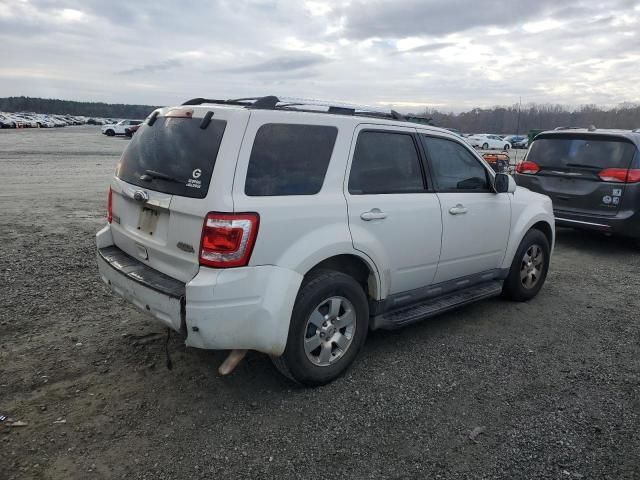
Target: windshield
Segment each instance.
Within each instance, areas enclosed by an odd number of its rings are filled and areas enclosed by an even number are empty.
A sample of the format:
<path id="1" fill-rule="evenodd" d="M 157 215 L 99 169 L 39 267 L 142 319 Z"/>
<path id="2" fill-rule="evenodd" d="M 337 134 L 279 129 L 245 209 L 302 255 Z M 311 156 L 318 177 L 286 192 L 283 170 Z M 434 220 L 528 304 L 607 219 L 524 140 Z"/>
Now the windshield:
<path id="1" fill-rule="evenodd" d="M 224 120 L 212 120 L 205 129 L 200 128 L 201 119 L 193 118 L 173 118 L 159 117 L 152 126 L 143 123 L 123 153 L 116 175 L 125 182 L 158 191 L 193 198 L 204 198 L 207 194 L 212 173 L 226 125 Z"/>
<path id="2" fill-rule="evenodd" d="M 526 160 L 534 162 L 541 167 L 558 168 L 592 168 L 596 169 L 611 168 L 628 168 L 636 150 L 635 145 L 621 138 L 604 136 L 573 135 L 569 136 L 537 137 L 531 146 Z"/>

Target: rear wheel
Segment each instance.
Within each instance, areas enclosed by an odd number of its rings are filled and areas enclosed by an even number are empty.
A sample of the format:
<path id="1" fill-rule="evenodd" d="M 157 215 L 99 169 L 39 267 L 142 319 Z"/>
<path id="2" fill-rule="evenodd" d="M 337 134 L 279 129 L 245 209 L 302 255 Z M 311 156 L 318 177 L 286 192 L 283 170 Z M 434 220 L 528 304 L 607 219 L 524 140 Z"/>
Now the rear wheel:
<path id="1" fill-rule="evenodd" d="M 487 150 L 489 147 L 488 143 L 484 143 L 482 146 L 482 149 Z"/>
<path id="2" fill-rule="evenodd" d="M 540 230 L 532 229 L 524 237 L 518 249 L 514 258 L 507 278 L 504 283 L 503 292 L 504 296 L 513 300 L 520 301 L 525 301 L 529 300 L 537 295 L 545 281 L 547 275 L 550 257 L 550 248 L 549 243 L 546 237 Z"/>
<path id="3" fill-rule="evenodd" d="M 115 136 L 115 131 L 110 129 L 105 132 L 107 136 Z"/>
<path id="4" fill-rule="evenodd" d="M 353 278 L 340 272 L 329 270 L 319 270 L 309 275 L 303 284 L 297 297 L 293 310 L 286 347 L 282 356 L 272 358 L 274 364 L 282 374 L 299 383 L 309 386 L 317 386 L 331 382 L 345 371 L 356 357 L 366 338 L 368 327 L 368 301 L 362 286 Z"/>
<path id="5" fill-rule="evenodd" d="M 504 146 L 504 150 L 508 150 L 510 149 L 510 145 L 509 144 L 505 144 Z"/>

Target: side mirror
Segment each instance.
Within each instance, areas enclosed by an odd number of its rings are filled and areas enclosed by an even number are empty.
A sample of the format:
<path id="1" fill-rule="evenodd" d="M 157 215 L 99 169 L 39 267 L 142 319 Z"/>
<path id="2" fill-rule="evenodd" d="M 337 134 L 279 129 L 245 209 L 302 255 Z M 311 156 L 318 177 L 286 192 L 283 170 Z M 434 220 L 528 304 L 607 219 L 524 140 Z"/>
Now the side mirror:
<path id="1" fill-rule="evenodd" d="M 517 186 L 514 179 L 508 174 L 502 173 L 497 173 L 495 176 L 494 185 L 496 193 L 515 193 Z"/>

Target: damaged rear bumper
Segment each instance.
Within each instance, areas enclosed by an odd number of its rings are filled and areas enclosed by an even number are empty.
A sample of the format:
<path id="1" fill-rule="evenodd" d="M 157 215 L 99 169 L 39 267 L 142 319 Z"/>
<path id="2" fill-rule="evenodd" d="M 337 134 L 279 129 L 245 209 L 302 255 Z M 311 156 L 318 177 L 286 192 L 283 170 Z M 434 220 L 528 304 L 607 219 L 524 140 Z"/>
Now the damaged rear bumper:
<path id="1" fill-rule="evenodd" d="M 116 293 L 148 313 L 164 325 L 186 334 L 186 345 L 206 349 L 251 349 L 274 355 L 282 354 L 286 345 L 291 313 L 303 276 L 292 270 L 270 265 L 224 269 L 200 268 L 198 274 L 186 284 L 159 272 L 123 252 L 109 241 L 110 233 L 108 225 L 98 235 L 98 267 L 102 280 Z"/>

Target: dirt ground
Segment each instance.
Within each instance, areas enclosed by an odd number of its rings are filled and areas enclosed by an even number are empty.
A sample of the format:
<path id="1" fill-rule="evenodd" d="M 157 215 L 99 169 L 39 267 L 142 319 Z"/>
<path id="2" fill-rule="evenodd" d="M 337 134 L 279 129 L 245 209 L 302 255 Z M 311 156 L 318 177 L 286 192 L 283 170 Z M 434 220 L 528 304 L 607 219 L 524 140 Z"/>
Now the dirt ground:
<path id="1" fill-rule="evenodd" d="M 186 349 L 177 335 L 168 342 L 175 368 L 166 370 L 163 340 L 140 345 L 139 337 L 163 330 L 130 305 L 110 294 L 99 280 L 95 262 L 94 234 L 103 224 L 108 179 L 127 140 L 101 136 L 97 127 L 71 127 L 53 130 L 0 131 L 0 414 L 12 418 L 0 422 L 0 479 L 70 479 L 103 478 L 150 479 L 230 478 L 603 479 L 640 479 L 640 252 L 628 241 L 560 229 L 548 281 L 538 297 L 529 303 L 511 303 L 497 299 L 482 302 L 396 332 L 373 332 L 358 360 L 345 376 L 329 386 L 315 389 L 298 388 L 279 376 L 267 357 L 254 352 L 227 378 L 216 373 L 224 353 Z"/>

